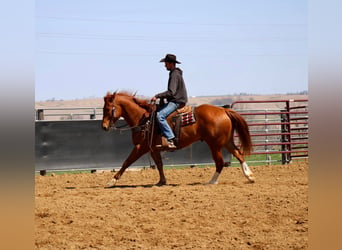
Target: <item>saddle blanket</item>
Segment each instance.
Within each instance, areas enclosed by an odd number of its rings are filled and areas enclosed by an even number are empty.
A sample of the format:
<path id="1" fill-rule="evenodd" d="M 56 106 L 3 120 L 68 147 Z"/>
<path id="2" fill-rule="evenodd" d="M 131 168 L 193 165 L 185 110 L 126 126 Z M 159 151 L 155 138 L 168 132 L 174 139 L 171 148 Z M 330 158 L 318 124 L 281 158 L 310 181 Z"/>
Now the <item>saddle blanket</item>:
<path id="1" fill-rule="evenodd" d="M 189 125 L 196 122 L 196 119 L 193 110 L 194 109 L 189 106 L 185 106 L 188 107 L 186 110 L 181 110 L 186 112 L 179 113 L 175 116 L 178 117 L 175 119 L 180 119 L 180 125 L 183 126 Z"/>
<path id="2" fill-rule="evenodd" d="M 181 120 L 181 126 L 185 126 L 196 122 L 195 116 L 194 115 L 192 111 L 188 113 L 181 114 L 182 119 Z"/>

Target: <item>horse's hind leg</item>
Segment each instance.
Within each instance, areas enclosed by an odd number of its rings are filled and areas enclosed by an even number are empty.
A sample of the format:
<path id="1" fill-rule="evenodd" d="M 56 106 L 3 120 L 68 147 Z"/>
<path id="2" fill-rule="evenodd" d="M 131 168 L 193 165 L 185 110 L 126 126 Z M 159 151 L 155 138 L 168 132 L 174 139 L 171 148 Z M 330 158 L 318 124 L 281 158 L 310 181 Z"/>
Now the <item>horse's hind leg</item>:
<path id="1" fill-rule="evenodd" d="M 234 143 L 230 141 L 227 145 L 226 147 L 229 152 L 235 157 L 237 158 L 240 163 L 244 175 L 251 183 L 255 182 L 255 178 L 252 172 L 245 161 L 243 156 L 239 149 L 236 147 Z"/>
<path id="2" fill-rule="evenodd" d="M 215 162 L 216 167 L 216 171 L 213 176 L 211 180 L 207 183 L 205 184 L 218 184 L 218 179 L 224 165 L 225 164 L 224 161 L 222 154 L 221 149 L 217 149 L 211 148 L 211 150 L 212 156 Z"/>

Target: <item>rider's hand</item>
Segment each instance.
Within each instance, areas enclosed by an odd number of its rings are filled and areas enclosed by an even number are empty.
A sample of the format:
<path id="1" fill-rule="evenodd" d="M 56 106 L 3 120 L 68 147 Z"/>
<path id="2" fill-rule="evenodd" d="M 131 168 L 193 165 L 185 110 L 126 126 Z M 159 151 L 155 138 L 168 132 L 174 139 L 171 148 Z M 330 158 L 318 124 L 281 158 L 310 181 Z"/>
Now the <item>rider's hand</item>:
<path id="1" fill-rule="evenodd" d="M 154 96 L 153 98 L 152 96 L 151 102 L 156 102 L 157 98 Z"/>

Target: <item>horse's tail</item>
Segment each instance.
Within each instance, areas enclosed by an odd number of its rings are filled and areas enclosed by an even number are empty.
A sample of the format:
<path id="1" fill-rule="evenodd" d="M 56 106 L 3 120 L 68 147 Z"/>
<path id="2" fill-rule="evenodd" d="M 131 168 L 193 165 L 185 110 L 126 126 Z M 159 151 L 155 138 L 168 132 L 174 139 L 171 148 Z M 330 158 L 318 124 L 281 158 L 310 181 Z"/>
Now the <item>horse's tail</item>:
<path id="1" fill-rule="evenodd" d="M 238 113 L 236 111 L 229 109 L 225 109 L 226 113 L 231 120 L 232 122 L 233 127 L 233 131 L 236 130 L 238 134 L 240 141 L 241 145 L 240 147 L 242 150 L 244 155 L 248 155 L 251 153 L 252 149 L 252 142 L 250 134 L 248 125 L 244 118 Z"/>

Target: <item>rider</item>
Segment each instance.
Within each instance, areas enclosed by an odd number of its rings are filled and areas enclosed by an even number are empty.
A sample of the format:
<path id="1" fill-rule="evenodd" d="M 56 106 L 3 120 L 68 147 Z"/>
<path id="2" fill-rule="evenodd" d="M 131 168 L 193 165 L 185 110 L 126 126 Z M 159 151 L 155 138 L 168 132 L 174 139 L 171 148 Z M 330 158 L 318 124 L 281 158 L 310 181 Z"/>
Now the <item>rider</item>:
<path id="1" fill-rule="evenodd" d="M 182 74 L 182 70 L 175 65 L 182 62 L 177 61 L 175 55 L 171 54 L 167 54 L 165 57 L 160 60 L 160 62 L 164 62 L 167 70 L 171 72 L 169 74 L 168 85 L 167 90 L 152 97 L 151 101 L 155 102 L 158 97 L 162 105 L 157 112 L 157 119 L 159 123 L 160 128 L 163 135 L 167 139 L 168 143 L 168 147 L 171 149 L 175 149 L 174 140 L 175 136 L 166 119 L 168 116 L 178 108 L 184 107 L 188 100 L 186 87 L 183 78 Z M 164 99 L 166 99 L 168 103 L 163 104 Z"/>

